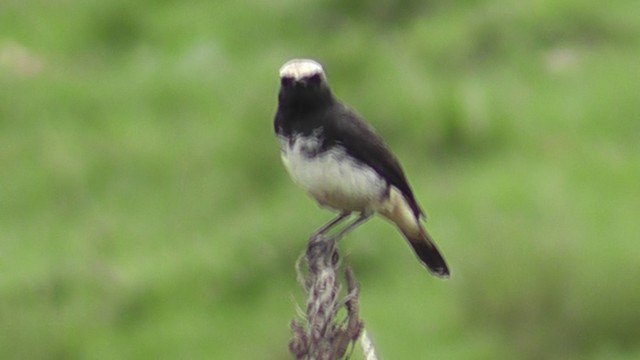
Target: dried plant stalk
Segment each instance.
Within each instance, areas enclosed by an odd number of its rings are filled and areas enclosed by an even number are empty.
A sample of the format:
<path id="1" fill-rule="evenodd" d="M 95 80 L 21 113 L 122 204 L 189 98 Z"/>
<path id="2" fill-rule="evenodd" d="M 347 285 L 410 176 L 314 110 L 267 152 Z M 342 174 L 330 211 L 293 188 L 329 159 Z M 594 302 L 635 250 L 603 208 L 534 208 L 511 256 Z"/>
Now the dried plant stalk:
<path id="1" fill-rule="evenodd" d="M 353 272 L 349 267 L 345 271 L 345 279 L 347 288 L 345 297 L 340 298 L 341 286 L 336 278 L 340 262 L 335 239 L 318 236 L 313 236 L 309 240 L 304 256 L 307 266 L 306 278 L 300 266 L 302 256 L 296 267 L 299 281 L 308 295 L 306 307 L 303 319 L 292 320 L 291 327 L 293 338 L 289 344 L 290 351 L 296 360 L 338 360 L 346 356 L 350 345 L 354 346 L 364 329 L 363 323 L 359 316 L 359 288 Z M 361 341 L 366 360 L 376 360 L 375 350 L 368 336 Z M 340 319 L 337 314 L 343 307 L 346 311 L 346 315 Z"/>

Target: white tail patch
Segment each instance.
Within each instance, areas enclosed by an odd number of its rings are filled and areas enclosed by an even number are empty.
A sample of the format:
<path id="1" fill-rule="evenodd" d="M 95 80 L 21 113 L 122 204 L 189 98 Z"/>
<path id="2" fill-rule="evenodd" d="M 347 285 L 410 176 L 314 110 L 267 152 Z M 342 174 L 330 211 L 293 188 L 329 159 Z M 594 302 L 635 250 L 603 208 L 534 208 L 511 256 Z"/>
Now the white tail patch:
<path id="1" fill-rule="evenodd" d="M 415 239 L 423 237 L 424 232 L 418 218 L 414 214 L 410 206 L 405 198 L 397 188 L 392 186 L 390 190 L 389 198 L 378 212 L 384 217 L 388 219 L 392 222 L 409 238 Z"/>

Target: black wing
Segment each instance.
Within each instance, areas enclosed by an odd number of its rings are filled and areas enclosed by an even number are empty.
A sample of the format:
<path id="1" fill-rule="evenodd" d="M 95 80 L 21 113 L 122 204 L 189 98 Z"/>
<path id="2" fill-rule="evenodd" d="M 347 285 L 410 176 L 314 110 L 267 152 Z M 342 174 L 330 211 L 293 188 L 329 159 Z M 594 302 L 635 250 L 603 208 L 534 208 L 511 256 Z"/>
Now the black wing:
<path id="1" fill-rule="evenodd" d="M 389 183 L 399 189 L 408 202 L 416 217 L 424 216 L 424 213 L 418 204 L 409 185 L 399 162 L 385 144 L 382 138 L 376 133 L 374 129 L 365 122 L 356 114 L 341 103 L 336 105 L 325 123 L 325 130 L 328 134 L 327 138 L 333 138 L 338 144 L 343 146 L 349 154 L 365 164 L 371 167 Z"/>

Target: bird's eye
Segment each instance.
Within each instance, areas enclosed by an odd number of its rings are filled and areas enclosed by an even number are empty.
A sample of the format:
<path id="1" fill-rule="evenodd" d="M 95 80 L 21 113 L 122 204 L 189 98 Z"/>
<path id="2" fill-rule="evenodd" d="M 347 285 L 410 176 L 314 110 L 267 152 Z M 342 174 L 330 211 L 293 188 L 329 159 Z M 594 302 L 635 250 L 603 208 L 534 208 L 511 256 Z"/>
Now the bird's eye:
<path id="1" fill-rule="evenodd" d="M 282 77 L 281 80 L 281 85 L 284 86 L 288 86 L 292 84 L 293 80 L 293 78 L 291 77 Z"/>
<path id="2" fill-rule="evenodd" d="M 322 79 L 320 74 L 317 73 L 308 78 L 310 79 L 307 81 L 312 84 L 319 84 L 321 82 L 321 78 Z"/>

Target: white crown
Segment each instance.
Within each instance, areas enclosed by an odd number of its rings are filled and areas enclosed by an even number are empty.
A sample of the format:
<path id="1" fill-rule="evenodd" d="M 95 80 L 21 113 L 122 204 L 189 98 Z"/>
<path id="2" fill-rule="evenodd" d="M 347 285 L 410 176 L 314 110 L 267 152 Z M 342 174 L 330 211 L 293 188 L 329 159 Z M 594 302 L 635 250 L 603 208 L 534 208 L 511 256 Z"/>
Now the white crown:
<path id="1" fill-rule="evenodd" d="M 322 75 L 324 78 L 324 72 L 322 66 L 317 62 L 313 60 L 307 59 L 294 59 L 287 62 L 281 67 L 279 72 L 280 78 L 286 78 L 284 77 L 292 78 L 295 80 L 299 80 L 305 78 L 318 74 Z"/>

